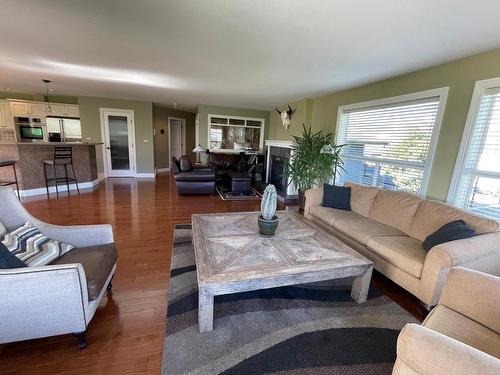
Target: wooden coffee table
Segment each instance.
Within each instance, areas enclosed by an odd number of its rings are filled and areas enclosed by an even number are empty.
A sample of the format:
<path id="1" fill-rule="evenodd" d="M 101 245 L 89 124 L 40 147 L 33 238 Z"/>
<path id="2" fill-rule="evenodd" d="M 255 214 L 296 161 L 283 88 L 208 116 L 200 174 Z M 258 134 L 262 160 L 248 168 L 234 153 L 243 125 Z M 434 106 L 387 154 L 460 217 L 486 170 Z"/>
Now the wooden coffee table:
<path id="1" fill-rule="evenodd" d="M 373 266 L 372 262 L 335 237 L 295 212 L 289 211 L 277 211 L 280 221 L 276 234 L 270 238 L 259 235 L 257 221 L 258 212 L 215 214 L 192 214 L 192 231 L 196 262 L 199 293 L 199 332 L 206 332 L 213 330 L 213 316 L 214 296 L 233 293 L 328 280 L 355 276 L 350 296 L 359 303 L 366 302 Z"/>

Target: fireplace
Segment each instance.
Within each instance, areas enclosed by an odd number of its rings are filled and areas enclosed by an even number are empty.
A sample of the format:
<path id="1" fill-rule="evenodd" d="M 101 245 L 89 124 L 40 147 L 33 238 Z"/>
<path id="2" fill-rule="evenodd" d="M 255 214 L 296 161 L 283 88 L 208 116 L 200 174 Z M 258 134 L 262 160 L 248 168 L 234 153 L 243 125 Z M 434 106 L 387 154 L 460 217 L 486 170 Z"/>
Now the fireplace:
<path id="1" fill-rule="evenodd" d="M 266 182 L 275 185 L 278 194 L 278 198 L 282 201 L 289 201 L 297 198 L 297 193 L 292 183 L 286 178 L 285 173 L 287 165 L 290 163 L 293 143 L 288 141 L 274 141 L 269 140 L 265 141 L 267 148 L 267 171 Z"/>
<path id="2" fill-rule="evenodd" d="M 285 175 L 284 176 L 285 170 L 285 164 L 289 162 L 289 160 L 275 155 L 270 155 L 271 159 L 270 176 L 269 183 L 274 185 L 279 195 L 284 196 L 286 195 L 287 181 Z"/>

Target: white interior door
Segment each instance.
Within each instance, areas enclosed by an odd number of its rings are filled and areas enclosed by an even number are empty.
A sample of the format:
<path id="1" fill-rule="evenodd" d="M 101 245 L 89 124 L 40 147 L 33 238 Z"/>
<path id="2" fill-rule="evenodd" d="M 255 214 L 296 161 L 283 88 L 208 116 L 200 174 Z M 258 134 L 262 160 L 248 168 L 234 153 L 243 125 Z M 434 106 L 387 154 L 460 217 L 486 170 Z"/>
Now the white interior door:
<path id="1" fill-rule="evenodd" d="M 127 110 L 101 109 L 101 122 L 104 144 L 104 156 L 105 172 L 108 177 L 131 177 L 135 175 L 136 169 L 135 146 L 135 141 L 133 119 L 133 111 Z"/>
<path id="2" fill-rule="evenodd" d="M 170 150 L 170 159 L 173 157 L 179 158 L 185 154 L 185 131 L 184 120 L 175 118 L 169 118 Z"/>

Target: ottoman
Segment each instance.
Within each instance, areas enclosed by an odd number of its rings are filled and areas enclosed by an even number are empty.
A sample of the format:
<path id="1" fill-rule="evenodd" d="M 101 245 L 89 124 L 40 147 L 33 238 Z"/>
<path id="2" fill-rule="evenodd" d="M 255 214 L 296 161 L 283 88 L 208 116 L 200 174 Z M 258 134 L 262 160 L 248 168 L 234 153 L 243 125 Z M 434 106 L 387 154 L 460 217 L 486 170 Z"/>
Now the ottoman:
<path id="1" fill-rule="evenodd" d="M 248 194 L 250 191 L 251 181 L 251 177 L 244 175 L 246 174 L 236 173 L 228 173 L 227 175 L 228 179 L 228 183 L 229 187 L 233 193 L 237 193 Z"/>

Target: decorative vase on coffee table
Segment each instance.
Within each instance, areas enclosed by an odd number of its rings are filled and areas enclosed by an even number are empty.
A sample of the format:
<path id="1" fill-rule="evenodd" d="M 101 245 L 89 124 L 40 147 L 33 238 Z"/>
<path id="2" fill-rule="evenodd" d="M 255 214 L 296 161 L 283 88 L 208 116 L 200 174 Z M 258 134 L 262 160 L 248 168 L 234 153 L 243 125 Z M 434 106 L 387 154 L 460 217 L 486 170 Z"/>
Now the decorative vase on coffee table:
<path id="1" fill-rule="evenodd" d="M 279 223 L 279 219 L 277 215 L 275 215 L 277 203 L 277 194 L 274 185 L 270 184 L 265 188 L 261 204 L 261 213 L 258 217 L 258 223 L 260 234 L 266 236 L 273 236 Z"/>

